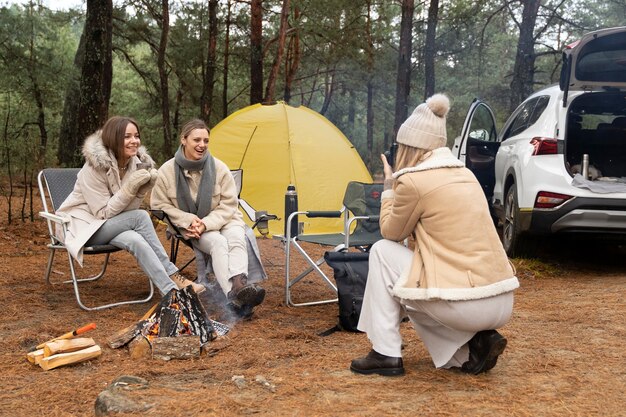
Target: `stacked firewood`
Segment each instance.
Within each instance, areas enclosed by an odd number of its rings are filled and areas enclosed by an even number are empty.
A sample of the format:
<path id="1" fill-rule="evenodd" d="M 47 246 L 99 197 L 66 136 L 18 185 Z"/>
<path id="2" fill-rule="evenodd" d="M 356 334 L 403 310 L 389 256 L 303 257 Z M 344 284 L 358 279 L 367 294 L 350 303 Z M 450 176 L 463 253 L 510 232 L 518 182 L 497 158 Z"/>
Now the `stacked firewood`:
<path id="1" fill-rule="evenodd" d="M 75 337 L 94 328 L 96 324 L 92 323 L 88 325 L 45 342 L 37 346 L 35 350 L 27 354 L 27 360 L 35 365 L 39 365 L 42 369 L 47 370 L 53 369 L 61 366 L 73 364 L 96 358 L 101 355 L 101 349 L 92 338 L 80 337 Z"/>

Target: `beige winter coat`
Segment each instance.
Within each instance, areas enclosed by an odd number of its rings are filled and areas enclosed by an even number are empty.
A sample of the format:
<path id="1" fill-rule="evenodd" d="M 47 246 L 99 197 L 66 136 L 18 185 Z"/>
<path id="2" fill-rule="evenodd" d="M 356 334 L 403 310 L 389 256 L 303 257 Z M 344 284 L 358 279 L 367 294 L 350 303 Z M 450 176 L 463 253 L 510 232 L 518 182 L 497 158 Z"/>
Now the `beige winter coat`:
<path id="1" fill-rule="evenodd" d="M 82 265 L 82 254 L 84 245 L 106 220 L 124 211 L 134 210 L 139 208 L 144 196 L 137 196 L 131 195 L 121 189 L 122 181 L 120 177 L 117 162 L 112 152 L 105 148 L 101 136 L 101 130 L 86 138 L 82 151 L 86 162 L 78 174 L 76 183 L 72 192 L 57 210 L 57 214 L 69 220 L 68 233 L 63 240 L 70 254 Z M 132 157 L 128 164 L 125 179 L 129 178 L 131 173 L 137 170 L 137 163 L 149 163 L 153 169 L 155 164 L 142 145 L 138 150 L 137 156 Z"/>
<path id="2" fill-rule="evenodd" d="M 430 157 L 414 167 L 406 168 L 394 173 L 395 183 L 393 189 L 385 190 L 382 195 L 380 221 L 382 237 L 395 241 L 401 241 L 407 238 L 415 238 L 414 256 L 410 270 L 404 271 L 394 288 L 394 294 L 401 298 L 413 300 L 428 300 L 432 299 L 461 300 L 481 299 L 511 291 L 519 286 L 518 280 L 502 246 L 489 213 L 487 202 L 480 185 L 473 174 L 446 147 L 435 149 Z"/>
<path id="3" fill-rule="evenodd" d="M 233 176 L 226 164 L 215 157 L 216 181 L 211 198 L 211 212 L 202 219 L 207 231 L 219 231 L 225 227 L 235 225 L 244 226 L 243 216 L 238 209 L 238 197 L 237 188 Z M 173 157 L 163 164 L 159 170 L 159 174 L 151 196 L 151 208 L 165 211 L 176 226 L 188 229 L 196 215 L 179 209 L 176 193 L 175 162 Z M 198 189 L 202 175 L 202 171 L 189 171 L 185 170 L 184 173 L 188 183 L 191 196 L 196 201 Z"/>

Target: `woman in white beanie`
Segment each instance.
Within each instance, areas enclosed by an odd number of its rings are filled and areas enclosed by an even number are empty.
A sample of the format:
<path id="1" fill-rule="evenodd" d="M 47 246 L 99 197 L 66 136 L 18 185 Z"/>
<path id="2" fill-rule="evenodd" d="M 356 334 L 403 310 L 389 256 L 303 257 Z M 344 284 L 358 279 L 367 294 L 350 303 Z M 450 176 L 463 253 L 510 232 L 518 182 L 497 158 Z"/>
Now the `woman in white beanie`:
<path id="1" fill-rule="evenodd" d="M 458 368 L 467 373 L 478 374 L 492 369 L 508 341 L 495 330 L 510 321 L 513 305 L 513 291 L 520 285 L 497 235 L 482 189 L 475 177 L 446 147 L 446 118 L 449 108 L 449 100 L 445 95 L 436 94 L 417 107 L 400 128 L 397 135 L 398 149 L 394 172 L 385 157 L 381 156 L 384 168 L 385 184 L 381 199 L 380 227 L 384 239 L 374 244 L 370 252 L 369 273 L 358 328 L 367 333 L 373 347 L 367 356 L 351 361 L 351 371 L 362 374 L 404 375 L 401 349 L 400 323 L 407 315 L 429 352 L 436 368 Z M 408 247 L 403 244 L 406 239 L 409 243 Z"/>

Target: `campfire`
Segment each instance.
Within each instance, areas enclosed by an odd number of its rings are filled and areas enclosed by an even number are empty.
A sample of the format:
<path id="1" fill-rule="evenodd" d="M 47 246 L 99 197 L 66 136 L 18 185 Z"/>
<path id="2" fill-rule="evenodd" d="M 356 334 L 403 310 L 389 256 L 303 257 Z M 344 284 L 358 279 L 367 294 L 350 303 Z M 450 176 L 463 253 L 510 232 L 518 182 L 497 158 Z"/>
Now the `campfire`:
<path id="1" fill-rule="evenodd" d="M 167 360 L 176 358 L 180 359 L 200 356 L 202 348 L 215 339 L 228 333 L 229 327 L 210 318 L 195 292 L 189 287 L 179 290 L 172 290 L 162 298 L 160 302 L 154 306 L 136 323 L 120 331 L 108 339 L 107 343 L 112 348 L 117 348 L 128 345 L 131 356 L 136 357 L 150 356 Z"/>

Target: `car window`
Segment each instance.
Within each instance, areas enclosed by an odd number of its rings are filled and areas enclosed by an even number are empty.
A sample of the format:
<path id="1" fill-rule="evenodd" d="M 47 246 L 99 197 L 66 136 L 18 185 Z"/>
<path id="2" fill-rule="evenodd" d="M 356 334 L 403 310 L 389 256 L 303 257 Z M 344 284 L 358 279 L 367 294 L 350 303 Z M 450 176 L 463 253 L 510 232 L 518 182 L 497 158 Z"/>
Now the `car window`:
<path id="1" fill-rule="evenodd" d="M 469 133 L 469 138 L 483 141 L 494 142 L 497 140 L 496 128 L 493 117 L 489 109 L 485 105 L 481 103 L 475 110 L 471 121 Z"/>
<path id="2" fill-rule="evenodd" d="M 512 120 L 507 126 L 502 138 L 503 141 L 510 137 L 518 134 L 525 130 L 536 122 L 547 107 L 549 100 L 549 96 L 541 96 L 532 99 L 522 105 L 513 113 Z"/>
<path id="3" fill-rule="evenodd" d="M 603 36 L 588 42 L 580 52 L 575 69 L 575 77 L 579 80 L 601 82 L 626 82 L 626 71 L 624 71 L 624 63 L 626 59 L 626 51 L 623 40 L 623 33 L 619 32 L 611 35 Z"/>

